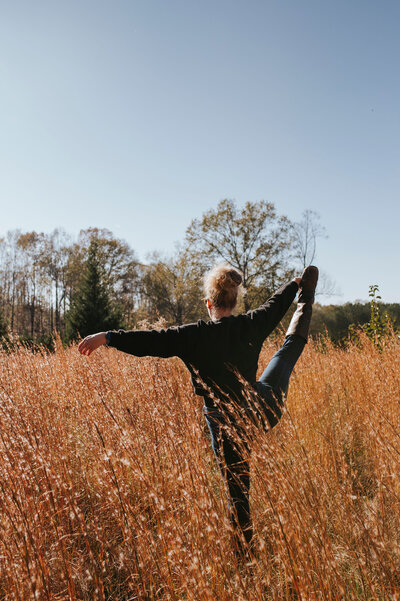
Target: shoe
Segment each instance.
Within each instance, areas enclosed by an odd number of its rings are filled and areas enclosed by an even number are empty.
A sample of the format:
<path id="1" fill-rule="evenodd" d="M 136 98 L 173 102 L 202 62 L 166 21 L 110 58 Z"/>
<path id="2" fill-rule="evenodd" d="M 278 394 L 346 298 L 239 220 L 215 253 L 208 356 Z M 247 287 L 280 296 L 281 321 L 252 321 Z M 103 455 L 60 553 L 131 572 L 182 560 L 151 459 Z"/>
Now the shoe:
<path id="1" fill-rule="evenodd" d="M 317 286 L 319 271 L 317 267 L 310 265 L 304 269 L 299 287 L 299 292 L 298 303 L 305 302 L 314 302 L 316 285 Z"/>
<path id="2" fill-rule="evenodd" d="M 285 336 L 296 335 L 308 340 L 309 329 L 312 312 L 312 307 L 315 297 L 315 291 L 318 280 L 318 268 L 314 266 L 307 266 L 304 271 L 299 287 L 299 296 L 296 310 L 292 317 L 292 318 Z"/>

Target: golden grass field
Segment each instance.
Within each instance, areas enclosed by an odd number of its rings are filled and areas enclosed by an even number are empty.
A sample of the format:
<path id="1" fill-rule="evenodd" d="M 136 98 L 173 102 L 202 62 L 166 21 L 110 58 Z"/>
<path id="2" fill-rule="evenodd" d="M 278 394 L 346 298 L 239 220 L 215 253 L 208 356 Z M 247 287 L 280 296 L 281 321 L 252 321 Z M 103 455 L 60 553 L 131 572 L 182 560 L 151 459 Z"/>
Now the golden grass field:
<path id="1" fill-rule="evenodd" d="M 33 353 L 25 349 L 0 356 L 0 597 L 1 601 L 85 601 L 172 600 L 214 601 L 400 599 L 400 345 L 396 336 L 388 339 L 381 353 L 365 338 L 345 350 L 333 347 L 326 341 L 308 344 L 292 376 L 286 413 L 273 432 L 259 434 L 253 448 L 251 501 L 256 535 L 255 558 L 251 566 L 237 565 L 231 545 L 223 485 L 211 449 L 202 412 L 202 401 L 193 394 L 188 374 L 178 359 L 135 358 L 112 349 L 101 348 L 88 358 L 80 356 L 75 346 L 64 351 L 60 343 L 55 354 Z M 260 370 L 264 368 L 277 346 L 268 342 L 260 358 Z"/>

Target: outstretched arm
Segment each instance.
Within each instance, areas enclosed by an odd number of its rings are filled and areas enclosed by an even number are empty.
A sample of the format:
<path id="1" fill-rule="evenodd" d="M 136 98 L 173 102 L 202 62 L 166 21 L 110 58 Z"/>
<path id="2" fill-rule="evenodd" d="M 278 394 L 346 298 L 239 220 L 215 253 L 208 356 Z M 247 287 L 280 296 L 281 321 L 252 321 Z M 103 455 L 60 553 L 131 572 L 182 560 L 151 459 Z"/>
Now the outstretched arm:
<path id="1" fill-rule="evenodd" d="M 188 325 L 158 330 L 133 330 L 129 331 L 121 330 L 108 332 L 109 338 L 108 346 L 112 346 L 124 352 L 138 356 L 149 356 L 168 357 L 175 356 L 182 357 L 186 355 L 190 337 L 190 344 L 193 345 L 197 324 L 188 324 Z M 89 355 L 100 346 L 106 343 L 106 332 L 101 332 L 93 335 L 88 336 L 79 344 L 78 349 L 81 354 Z"/>
<path id="2" fill-rule="evenodd" d="M 298 291 L 301 278 L 295 278 L 290 282 L 280 287 L 266 302 L 256 309 L 248 312 L 247 314 L 254 324 L 261 338 L 265 339 L 279 323 L 288 310 Z"/>

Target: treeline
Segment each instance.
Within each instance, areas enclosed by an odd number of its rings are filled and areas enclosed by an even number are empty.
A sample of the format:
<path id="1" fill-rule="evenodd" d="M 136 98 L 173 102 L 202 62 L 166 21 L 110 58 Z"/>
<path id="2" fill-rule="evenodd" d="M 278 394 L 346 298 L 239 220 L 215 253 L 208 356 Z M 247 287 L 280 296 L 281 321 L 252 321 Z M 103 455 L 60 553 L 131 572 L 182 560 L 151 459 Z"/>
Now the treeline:
<path id="1" fill-rule="evenodd" d="M 49 234 L 33 232 L 10 231 L 0 241 L 0 336 L 43 344 L 50 346 L 56 331 L 66 342 L 76 337 L 78 331 L 82 335 L 89 333 L 91 327 L 97 329 L 119 327 L 133 328 L 162 319 L 169 325 L 181 323 L 204 316 L 203 306 L 201 300 L 201 277 L 196 277 L 196 267 L 190 264 L 188 253 L 178 250 L 174 257 L 162 257 L 154 252 L 147 264 L 141 263 L 127 243 L 114 237 L 110 230 L 91 228 L 80 232 L 76 240 L 59 228 Z"/>
<path id="2" fill-rule="evenodd" d="M 300 222 L 291 222 L 287 217 L 278 215 L 273 204 L 263 201 L 247 204 L 240 210 L 232 200 L 222 200 L 217 207 L 191 222 L 182 241 L 170 257 L 154 252 L 145 263 L 139 260 L 134 250 L 124 241 L 117 238 L 107 229 L 90 228 L 81 231 L 75 240 L 61 228 L 49 233 L 10 231 L 0 240 L 0 336 L 51 346 L 56 331 L 65 342 L 101 329 L 145 327 L 158 321 L 166 325 L 175 325 L 207 317 L 203 300 L 202 279 L 205 272 L 216 262 L 227 262 L 242 271 L 244 287 L 248 290 L 241 302 L 240 312 L 259 305 L 281 284 L 314 260 L 317 238 L 326 235 L 317 214 L 311 211 L 305 211 Z M 317 306 L 313 322 L 314 333 L 327 330 L 336 341 L 344 336 L 350 323 L 363 323 L 369 319 L 369 305 Z M 319 289 L 328 294 L 332 289 L 329 279 L 323 276 Z M 398 304 L 388 308 L 395 318 L 399 318 Z"/>
<path id="3" fill-rule="evenodd" d="M 359 326 L 362 326 L 371 322 L 371 302 L 363 303 L 346 303 L 342 305 L 323 305 L 315 304 L 313 311 L 313 317 L 311 327 L 311 334 L 315 335 L 327 333 L 332 340 L 336 343 L 346 340 L 349 335 L 349 331 Z M 400 328 L 400 304 L 396 303 L 383 303 L 379 302 L 379 310 L 380 316 L 387 316 L 388 320 L 396 330 Z"/>
<path id="4" fill-rule="evenodd" d="M 102 279 L 108 290 L 112 301 L 122 308 L 125 320 L 132 323 L 140 271 L 134 253 L 127 243 L 114 238 L 110 231 L 93 228 L 81 231 L 76 241 L 64 231 L 58 228 L 49 234 L 33 232 L 9 231 L 0 241 L 0 333 L 46 344 L 50 342 L 55 331 L 59 332 L 64 339 L 66 334 L 66 317 L 72 301 L 79 288 L 83 276 L 86 272 L 89 248 L 95 238 L 98 242 L 99 255 L 102 266 Z"/>
<path id="5" fill-rule="evenodd" d="M 241 270 L 248 293 L 244 301 L 245 309 L 260 301 L 293 272 L 289 248 L 294 248 L 293 241 L 295 226 L 286 217 L 278 216 L 273 204 L 265 202 L 249 203 L 239 210 L 233 200 L 223 200 L 216 208 L 193 220 L 187 229 L 185 238 L 172 256 L 162 256 L 155 251 L 145 263 L 139 260 L 134 250 L 126 242 L 115 237 L 110 230 L 92 228 L 82 230 L 75 240 L 61 228 L 49 233 L 10 231 L 0 241 L 0 333 L 47 344 L 56 330 L 64 340 L 70 340 L 77 326 L 77 314 L 88 309 L 83 306 L 90 301 L 88 274 L 89 266 L 99 289 L 92 291 L 94 295 L 101 294 L 112 314 L 119 317 L 120 325 L 129 328 L 140 325 L 144 321 L 153 322 L 162 317 L 169 326 L 205 316 L 201 285 L 203 273 L 215 262 L 227 261 Z M 310 220 L 316 218 L 309 211 Z"/>

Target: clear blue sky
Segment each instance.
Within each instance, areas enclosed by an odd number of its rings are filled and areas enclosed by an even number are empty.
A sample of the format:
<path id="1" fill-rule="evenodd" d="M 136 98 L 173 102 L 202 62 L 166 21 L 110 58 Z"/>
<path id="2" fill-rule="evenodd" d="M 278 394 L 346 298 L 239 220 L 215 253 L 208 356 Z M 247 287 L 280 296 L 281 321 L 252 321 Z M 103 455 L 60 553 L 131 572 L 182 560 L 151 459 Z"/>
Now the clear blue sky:
<path id="1" fill-rule="evenodd" d="M 335 280 L 342 293 L 334 302 L 368 298 L 368 284 L 379 283 L 384 301 L 400 302 L 399 252 L 400 196 L 400 5 L 399 1 L 329 0 L 259 0 L 72 0 L 0 1 L 0 235 L 13 228 L 48 232 L 60 225 L 73 234 L 89 226 L 106 227 L 129 242 L 142 260 L 150 250 L 173 251 L 175 241 L 181 240 L 190 221 L 226 198 L 235 198 L 238 204 L 263 199 L 274 202 L 279 213 L 297 220 L 305 208 L 318 211 L 330 237 L 319 244 L 317 264 Z"/>

